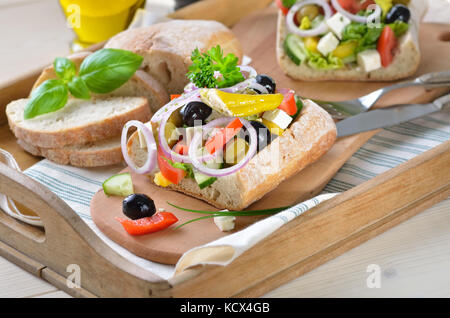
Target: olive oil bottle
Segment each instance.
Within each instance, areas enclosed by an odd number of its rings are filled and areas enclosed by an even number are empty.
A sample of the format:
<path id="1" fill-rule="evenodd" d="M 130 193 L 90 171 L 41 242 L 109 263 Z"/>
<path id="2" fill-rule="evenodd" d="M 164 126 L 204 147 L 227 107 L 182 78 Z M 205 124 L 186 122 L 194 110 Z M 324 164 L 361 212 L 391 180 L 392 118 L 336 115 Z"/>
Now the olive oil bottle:
<path id="1" fill-rule="evenodd" d="M 137 9 L 145 6 L 145 0 L 60 0 L 61 6 L 67 19 L 68 26 L 72 28 L 77 36 L 71 48 L 75 51 L 106 40 L 118 33 L 126 29 L 131 23 Z"/>

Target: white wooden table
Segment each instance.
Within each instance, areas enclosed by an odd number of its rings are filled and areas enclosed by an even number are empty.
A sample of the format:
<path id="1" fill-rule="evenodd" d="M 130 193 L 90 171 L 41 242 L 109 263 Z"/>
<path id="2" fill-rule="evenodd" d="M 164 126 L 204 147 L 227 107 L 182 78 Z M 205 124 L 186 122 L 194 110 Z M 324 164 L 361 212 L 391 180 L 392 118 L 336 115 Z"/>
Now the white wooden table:
<path id="1" fill-rule="evenodd" d="M 450 198 L 411 219 L 314 270 L 307 274 L 288 283 L 269 293 L 264 297 L 450 297 Z M 0 86 L 25 73 L 45 65 L 56 56 L 65 56 L 69 51 L 69 43 L 72 37 L 71 31 L 65 27 L 65 23 L 56 0 L 0 0 Z M 68 297 L 68 295 L 0 257 L 0 297 Z M 369 288 L 367 282 L 371 273 L 366 270 L 374 263 L 380 270 L 380 288 Z M 444 5 L 448 13 L 443 13 L 443 7 L 439 7 L 440 16 L 434 15 L 433 19 L 448 19 L 450 4 L 447 0 L 432 0 L 433 6 Z"/>

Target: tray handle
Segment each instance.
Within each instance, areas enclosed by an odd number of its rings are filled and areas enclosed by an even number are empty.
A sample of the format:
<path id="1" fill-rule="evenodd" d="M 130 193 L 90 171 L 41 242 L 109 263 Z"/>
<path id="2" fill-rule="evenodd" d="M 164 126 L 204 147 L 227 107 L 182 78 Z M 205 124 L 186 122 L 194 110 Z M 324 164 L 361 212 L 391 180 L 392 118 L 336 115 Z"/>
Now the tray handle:
<path id="1" fill-rule="evenodd" d="M 165 280 L 131 262 L 118 254 L 99 238 L 71 208 L 61 199 L 47 188 L 24 174 L 0 162 L 0 192 L 36 213 L 42 220 L 45 233 L 32 226 L 24 224 L 3 213 L 0 213 L 0 240 L 63 277 L 67 277 L 73 273 L 68 271 L 69 265 L 77 265 L 79 269 L 81 287 L 93 294 L 102 297 L 143 297 L 167 295 L 171 285 Z"/>

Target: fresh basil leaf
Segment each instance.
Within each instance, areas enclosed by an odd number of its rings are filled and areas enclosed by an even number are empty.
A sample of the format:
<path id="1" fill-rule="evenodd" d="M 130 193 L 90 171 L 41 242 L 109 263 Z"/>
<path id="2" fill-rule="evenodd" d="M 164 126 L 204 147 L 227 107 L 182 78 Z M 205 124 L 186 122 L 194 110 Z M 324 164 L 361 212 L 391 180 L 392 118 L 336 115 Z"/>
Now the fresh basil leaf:
<path id="1" fill-rule="evenodd" d="M 55 59 L 54 64 L 54 70 L 57 75 L 62 79 L 66 81 L 71 81 L 72 77 L 76 75 L 76 66 L 73 61 L 67 58 L 62 58 L 60 57 Z"/>
<path id="2" fill-rule="evenodd" d="M 48 80 L 43 83 L 31 94 L 31 98 L 26 107 L 24 113 L 24 119 L 30 119 L 40 115 L 52 112 L 62 108 L 66 105 L 68 98 L 68 88 L 66 84 L 61 80 L 57 79 L 51 79 L 53 80 Z"/>
<path id="3" fill-rule="evenodd" d="M 116 49 L 102 49 L 92 54 L 85 59 L 81 65 L 79 75 L 84 81 L 91 92 L 102 94 L 110 93 L 126 83 L 140 67 L 143 61 L 143 57 L 128 51 Z"/>
<path id="4" fill-rule="evenodd" d="M 90 92 L 89 89 L 83 79 L 77 76 L 76 76 L 72 78 L 72 80 L 68 83 L 68 87 L 71 94 L 76 98 L 83 99 L 87 100 L 91 98 Z"/>

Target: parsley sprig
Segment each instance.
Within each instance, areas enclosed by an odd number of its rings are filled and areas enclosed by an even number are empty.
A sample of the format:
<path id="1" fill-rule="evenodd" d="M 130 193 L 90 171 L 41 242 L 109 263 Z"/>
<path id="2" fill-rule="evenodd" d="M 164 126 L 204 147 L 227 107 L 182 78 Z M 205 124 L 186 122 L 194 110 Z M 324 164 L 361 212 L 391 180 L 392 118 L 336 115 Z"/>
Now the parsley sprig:
<path id="1" fill-rule="evenodd" d="M 190 81 L 194 83 L 197 87 L 206 88 L 223 88 L 232 86 L 245 80 L 238 66 L 238 59 L 234 54 L 230 53 L 224 57 L 221 47 L 219 45 L 212 48 L 205 53 L 201 53 L 198 48 L 192 52 L 191 59 L 193 63 L 189 68 L 187 75 Z M 220 72 L 221 76 L 215 76 L 216 72 Z"/>

